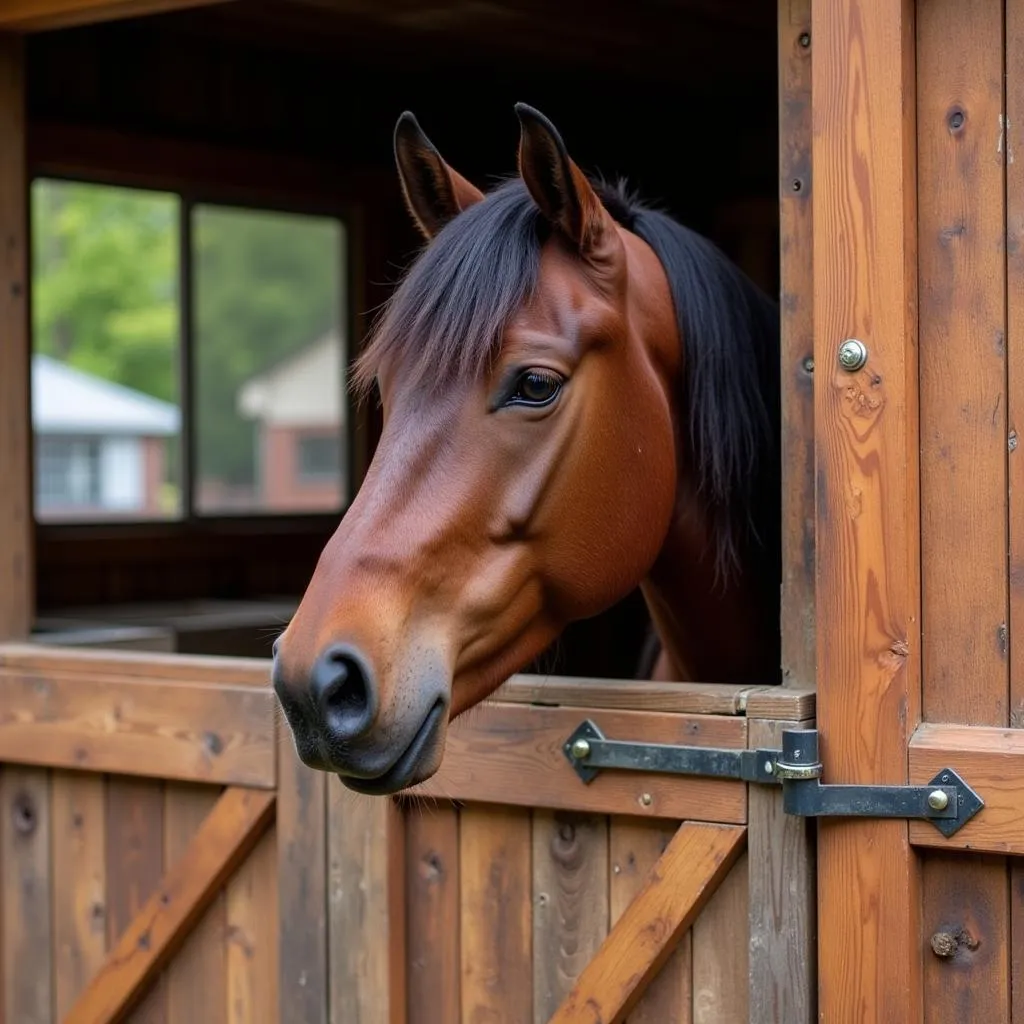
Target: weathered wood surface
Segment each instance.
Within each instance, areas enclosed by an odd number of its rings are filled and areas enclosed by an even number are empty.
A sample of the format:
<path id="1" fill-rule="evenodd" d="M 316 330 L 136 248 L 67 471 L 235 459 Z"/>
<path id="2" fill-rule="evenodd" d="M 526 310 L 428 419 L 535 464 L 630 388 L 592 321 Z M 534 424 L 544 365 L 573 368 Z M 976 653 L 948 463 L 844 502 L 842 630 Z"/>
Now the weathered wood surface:
<path id="1" fill-rule="evenodd" d="M 403 1024 L 406 1020 L 405 875 L 405 845 L 401 812 L 393 800 L 363 796 L 344 789 L 338 779 L 331 779 L 328 790 L 328 886 L 331 1020 L 367 1024 Z"/>
<path id="2" fill-rule="evenodd" d="M 913 0 L 882 4 L 861 0 L 812 0 L 812 66 L 816 527 L 817 711 L 826 777 L 850 783 L 904 783 L 907 740 L 920 718 L 920 597 L 916 310 L 915 28 Z M 920 872 L 910 849 L 905 820 L 837 820 L 818 823 L 819 1016 L 825 1020 L 843 1020 L 853 1006 L 864 1019 L 905 1022 L 921 1015 Z M 862 339 L 869 352 L 868 366 L 853 375 L 840 369 L 836 353 L 844 338 Z"/>
<path id="3" fill-rule="evenodd" d="M 611 927 L 615 925 L 644 887 L 652 871 L 680 826 L 676 823 L 660 821 L 638 821 L 634 818 L 616 818 L 611 819 L 609 830 L 609 848 L 611 867 L 609 908 Z M 674 949 L 629 1013 L 628 1024 L 693 1024 L 692 956 L 692 927 L 682 935 Z"/>
<path id="4" fill-rule="evenodd" d="M 453 723 L 449 729 L 445 757 L 437 776 L 411 790 L 415 794 L 452 799 L 599 813 L 613 813 L 679 819 L 688 818 L 743 824 L 746 814 L 746 787 L 742 782 L 702 777 L 681 779 L 633 772 L 603 772 L 586 786 L 577 778 L 561 747 L 582 720 L 590 717 L 609 738 L 730 748 L 746 746 L 746 722 L 739 717 L 671 715 L 648 712 L 613 711 L 591 708 L 547 708 L 487 702 Z"/>
<path id="5" fill-rule="evenodd" d="M 532 839 L 533 913 L 533 1024 L 547 1024 L 605 938 L 609 924 L 609 839 L 607 817 L 554 811 L 536 811 L 533 815 Z"/>
<path id="6" fill-rule="evenodd" d="M 63 1024 L 113 1024 L 122 1020 L 186 937 L 189 930 L 240 863 L 252 849 L 271 820 L 274 809 L 274 794 L 252 789 L 230 788 L 223 794 L 180 860 L 169 868 L 159 884 L 116 939 L 102 967 L 68 1013 Z"/>
<path id="7" fill-rule="evenodd" d="M 490 1024 L 523 1024 L 533 1019 L 533 968 L 531 950 L 531 834 L 529 813 L 519 809 L 476 805 L 461 812 L 460 848 L 461 1016 L 463 1021 L 486 1021 Z"/>
<path id="8" fill-rule="evenodd" d="M 684 823 L 651 871 L 643 889 L 626 909 L 551 1020 L 551 1024 L 592 1023 L 595 1019 L 611 1024 L 621 1024 L 653 978 L 672 953 L 683 934 L 691 927 L 719 884 L 745 849 L 746 829 L 738 826 Z"/>
<path id="9" fill-rule="evenodd" d="M 25 670 L 10 672 L 0 667 L 0 761 L 100 771 L 172 779 L 267 787 L 275 786 L 275 700 L 272 690 L 219 683 L 157 681 L 48 673 L 37 675 Z"/>
<path id="10" fill-rule="evenodd" d="M 26 161 L 26 127 L 24 58 L 22 41 L 0 31 L 0 136 L 5 157 L 0 162 L 0 364 L 0 465 L 4 482 L 0 490 L 0 640 L 25 638 L 30 632 L 35 603 L 31 495 L 29 390 L 27 386 L 31 347 L 28 304 L 29 265 L 28 246 L 28 191 Z"/>
<path id="11" fill-rule="evenodd" d="M 750 786 L 748 802 L 749 921 L 746 930 L 749 936 L 749 1021 L 753 1024 L 811 1024 L 815 1021 L 816 935 L 816 882 L 813 835 L 814 822 L 784 814 L 780 790 L 769 786 Z M 783 729 L 814 728 L 814 722 L 748 721 L 748 743 L 751 748 L 781 749 Z"/>

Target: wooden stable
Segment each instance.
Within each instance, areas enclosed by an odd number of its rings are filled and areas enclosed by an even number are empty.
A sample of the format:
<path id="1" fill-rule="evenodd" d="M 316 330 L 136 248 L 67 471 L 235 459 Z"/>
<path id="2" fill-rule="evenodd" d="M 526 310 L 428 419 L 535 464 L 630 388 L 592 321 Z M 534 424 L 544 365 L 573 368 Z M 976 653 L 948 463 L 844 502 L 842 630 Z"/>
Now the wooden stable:
<path id="1" fill-rule="evenodd" d="M 156 627 L 147 641 L 114 606 L 300 592 L 330 523 L 198 524 L 130 532 L 35 527 L 30 489 L 28 178 L 41 172 L 137 183 L 172 182 L 349 212 L 359 245 L 357 324 L 379 300 L 402 214 L 389 170 L 360 164 L 361 138 L 391 130 L 391 98 L 340 128 L 302 65 L 351 45 L 388 48 L 409 25 L 434 26 L 430 53 L 448 58 L 486 33 L 460 4 L 244 3 L 202 8 L 201 0 L 6 0 L 0 7 L 0 601 L 0 998 L 3 1024 L 133 1021 L 294 1024 L 598 1021 L 788 1024 L 849 1021 L 1024 1022 L 1024 641 L 1024 513 L 1018 433 L 1023 391 L 1024 162 L 1014 159 L 1024 86 L 1024 0 L 779 0 L 775 51 L 757 3 L 623 4 L 505 4 L 507 50 L 554 64 L 568 41 L 625 80 L 659 63 L 696 69 L 673 85 L 672 114 L 710 134 L 719 115 L 699 83 L 726 50 L 736 59 L 735 102 L 760 111 L 765 63 L 778 82 L 769 201 L 736 168 L 757 161 L 759 117 L 735 117 L 694 151 L 694 209 L 721 180 L 715 158 L 736 167 L 713 227 L 752 273 L 774 288 L 776 259 L 783 317 L 784 543 L 781 680 L 746 689 L 717 684 L 655 684 L 613 678 L 517 677 L 452 729 L 443 769 L 417 801 L 364 801 L 298 764 L 268 687 L 268 658 L 184 653 Z M 899 818 L 805 819 L 784 813 L 779 788 L 730 780 L 609 772 L 584 786 L 563 756 L 562 744 L 585 717 L 614 738 L 738 749 L 778 747 L 783 729 L 818 729 L 826 783 L 921 785 L 951 767 L 983 798 L 984 809 L 948 839 L 930 823 Z M 260 56 L 301 35 L 308 57 L 283 63 L 276 152 L 257 153 L 227 134 L 217 102 L 156 87 L 199 33 L 200 79 L 225 60 L 221 83 L 259 104 Z M 38 620 L 89 605 L 93 636 L 39 633 Z M 403 36 L 388 59 L 408 62 L 407 89 L 424 73 L 423 38 Z M 851 374 L 836 359 L 846 338 L 864 342 L 868 363 Z M 374 425 L 368 415 L 355 429 L 356 480 L 367 462 Z M 258 47 L 249 63 L 228 61 L 234 44 Z M 321 134 L 302 151 L 302 131 L 316 123 Z M 604 102 L 585 93 L 570 111 Z M 664 117 L 663 93 L 647 100 Z"/>

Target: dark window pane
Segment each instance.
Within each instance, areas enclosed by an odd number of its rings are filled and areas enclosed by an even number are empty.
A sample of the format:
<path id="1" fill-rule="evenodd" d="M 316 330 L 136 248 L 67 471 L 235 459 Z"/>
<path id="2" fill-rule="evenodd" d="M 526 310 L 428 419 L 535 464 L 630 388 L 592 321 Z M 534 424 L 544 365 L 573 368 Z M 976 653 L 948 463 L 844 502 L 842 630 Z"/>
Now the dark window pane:
<path id="1" fill-rule="evenodd" d="M 345 404 L 344 228 L 336 219 L 201 205 L 193 209 L 193 293 L 195 308 L 196 507 L 204 514 L 338 510 L 345 499 Z"/>

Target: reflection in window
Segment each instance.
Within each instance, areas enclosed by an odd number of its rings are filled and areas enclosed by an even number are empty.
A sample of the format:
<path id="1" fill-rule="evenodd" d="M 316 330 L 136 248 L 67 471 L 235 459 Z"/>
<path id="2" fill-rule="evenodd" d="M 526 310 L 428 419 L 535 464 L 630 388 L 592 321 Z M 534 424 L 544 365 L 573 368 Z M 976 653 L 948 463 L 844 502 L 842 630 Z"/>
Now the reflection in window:
<path id="1" fill-rule="evenodd" d="M 179 199 L 168 194 L 38 178 L 32 186 L 33 277 L 32 286 L 33 352 L 31 371 L 36 513 L 39 520 L 173 517 L 181 512 L 177 471 L 180 463 L 178 253 Z"/>
<path id="2" fill-rule="evenodd" d="M 336 219 L 199 205 L 193 209 L 194 380 L 196 416 L 196 507 L 202 513 L 338 511 L 345 498 L 344 434 L 345 428 L 345 349 L 343 309 L 343 227 Z"/>

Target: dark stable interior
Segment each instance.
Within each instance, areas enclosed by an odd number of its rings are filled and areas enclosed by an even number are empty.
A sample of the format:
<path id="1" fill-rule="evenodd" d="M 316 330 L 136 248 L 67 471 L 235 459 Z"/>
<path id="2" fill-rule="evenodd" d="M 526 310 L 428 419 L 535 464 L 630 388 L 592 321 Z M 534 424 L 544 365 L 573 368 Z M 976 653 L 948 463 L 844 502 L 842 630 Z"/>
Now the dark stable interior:
<path id="1" fill-rule="evenodd" d="M 249 1 L 31 36 L 28 42 L 30 155 L 59 153 L 68 132 L 80 141 L 94 131 L 118 144 L 100 162 L 115 168 L 121 152 L 129 164 L 157 140 L 234 151 L 258 151 L 270 161 L 313 161 L 337 176 L 337 202 L 361 210 L 363 229 L 351 252 L 370 310 L 380 303 L 419 245 L 402 204 L 392 160 L 392 132 L 398 113 L 410 108 L 449 162 L 481 187 L 514 172 L 518 126 L 512 105 L 520 99 L 540 109 L 558 125 L 575 160 L 588 171 L 625 176 L 641 194 L 716 241 L 773 297 L 778 294 L 778 194 L 776 28 L 774 6 L 735 0 L 699 0 L 671 5 L 661 0 L 613 4 L 608 0 L 388 3 L 341 0 L 295 3 Z M 311 516 L 260 522 L 195 522 L 127 527 L 38 527 L 37 594 L 41 618 L 71 607 L 299 597 L 337 518 Z M 543 661 L 543 669 L 564 675 L 633 677 L 648 624 L 642 598 L 636 593 L 599 618 L 572 626 Z M 266 628 L 242 627 L 192 644 L 205 653 L 268 655 L 272 637 Z M 373 451 L 373 412 L 356 442 L 363 460 Z M 224 183 L 196 181 L 194 167 L 170 171 L 196 187 Z"/>

